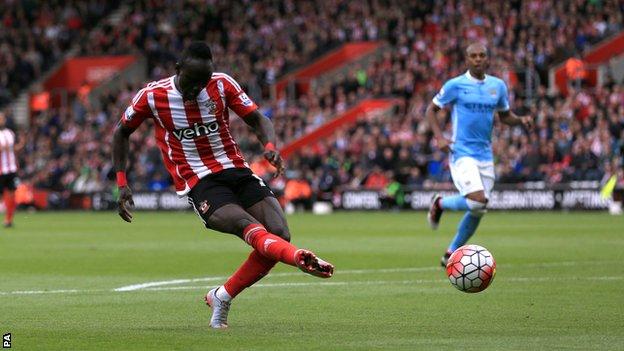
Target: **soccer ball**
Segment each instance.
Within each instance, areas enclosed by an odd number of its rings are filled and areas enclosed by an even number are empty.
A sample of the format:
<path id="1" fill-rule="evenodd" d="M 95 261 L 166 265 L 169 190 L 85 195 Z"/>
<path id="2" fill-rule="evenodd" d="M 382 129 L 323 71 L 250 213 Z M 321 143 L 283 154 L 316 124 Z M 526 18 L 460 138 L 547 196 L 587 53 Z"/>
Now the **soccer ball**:
<path id="1" fill-rule="evenodd" d="M 491 283 L 495 275 L 496 269 L 496 264 L 492 255 L 487 249 L 478 245 L 465 245 L 454 251 L 447 261 L 446 272 L 452 285 L 461 291 L 469 293 L 475 293 L 485 290 Z"/>

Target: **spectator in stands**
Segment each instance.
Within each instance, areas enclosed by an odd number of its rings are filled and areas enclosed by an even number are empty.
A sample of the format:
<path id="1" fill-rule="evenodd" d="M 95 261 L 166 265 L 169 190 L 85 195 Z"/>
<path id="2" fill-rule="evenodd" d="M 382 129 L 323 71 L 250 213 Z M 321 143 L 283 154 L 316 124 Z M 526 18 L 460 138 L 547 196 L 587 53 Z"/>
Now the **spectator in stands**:
<path id="1" fill-rule="evenodd" d="M 301 172 L 294 172 L 291 179 L 287 180 L 284 191 L 284 198 L 286 202 L 292 204 L 295 208 L 302 207 L 307 210 L 312 210 L 312 190 L 309 181 L 305 179 Z"/>
<path id="2" fill-rule="evenodd" d="M 390 180 L 386 173 L 384 173 L 382 169 L 378 166 L 374 166 L 372 170 L 368 175 L 364 183 L 364 188 L 374 190 L 381 190 L 385 188 L 390 182 Z"/>
<path id="3" fill-rule="evenodd" d="M 586 78 L 587 74 L 585 63 L 582 58 L 579 52 L 576 50 L 574 56 L 566 60 L 565 67 L 566 74 L 569 81 L 577 90 L 581 88 L 583 82 Z"/>

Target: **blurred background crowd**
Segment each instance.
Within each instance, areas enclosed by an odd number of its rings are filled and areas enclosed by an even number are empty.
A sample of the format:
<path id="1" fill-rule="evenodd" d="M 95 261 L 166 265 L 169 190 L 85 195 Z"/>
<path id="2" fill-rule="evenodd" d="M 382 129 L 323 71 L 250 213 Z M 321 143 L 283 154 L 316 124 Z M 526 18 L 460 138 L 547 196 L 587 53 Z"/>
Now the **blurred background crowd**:
<path id="1" fill-rule="evenodd" d="M 319 127 L 363 99 L 374 97 L 393 97 L 398 103 L 390 111 L 370 116 L 289 157 L 287 177 L 271 180 L 274 188 L 285 191 L 290 180 L 304 193 L 326 198 L 341 188 L 385 189 L 391 185 L 427 187 L 450 181 L 447 156 L 436 147 L 424 117 L 424 110 L 444 81 L 465 71 L 462 47 L 472 40 L 487 42 L 491 59 L 489 73 L 503 78 L 509 86 L 512 104 L 518 114 L 529 114 L 535 118 L 536 129 L 530 132 L 496 123 L 492 141 L 499 183 L 535 182 L 558 183 L 581 180 L 598 180 L 622 167 L 624 151 L 624 87 L 609 76 L 601 88 L 574 86 L 567 96 L 547 93 L 549 67 L 581 54 L 590 46 L 622 30 L 624 2 L 616 0 L 530 1 L 411 1 L 389 0 L 303 2 L 290 0 L 232 2 L 223 0 L 194 1 L 140 0 L 125 4 L 127 11 L 122 19 L 101 21 L 122 2 L 72 1 L 5 1 L 0 6 L 5 14 L 0 23 L 0 106 L 8 102 L 70 51 L 83 55 L 138 54 L 147 57 L 149 78 L 156 80 L 173 74 L 178 53 L 194 38 L 210 43 L 218 70 L 233 75 L 273 122 L 282 146 Z M 64 192 L 91 192 L 114 188 L 110 142 L 114 125 L 143 81 L 106 92 L 98 105 L 76 97 L 69 100 L 66 106 L 36 113 L 29 128 L 17 131 L 27 142 L 20 154 L 20 178 L 40 188 Z M 369 40 L 382 41 L 386 48 L 366 65 L 356 65 L 305 92 L 278 98 L 270 91 L 278 78 L 344 43 Z M 149 123 L 132 136 L 130 182 L 134 190 L 172 190 L 171 181 L 162 164 Z M 261 163 L 261 147 L 243 122 L 233 117 L 232 131 L 256 173 L 269 180 L 272 172 Z"/>

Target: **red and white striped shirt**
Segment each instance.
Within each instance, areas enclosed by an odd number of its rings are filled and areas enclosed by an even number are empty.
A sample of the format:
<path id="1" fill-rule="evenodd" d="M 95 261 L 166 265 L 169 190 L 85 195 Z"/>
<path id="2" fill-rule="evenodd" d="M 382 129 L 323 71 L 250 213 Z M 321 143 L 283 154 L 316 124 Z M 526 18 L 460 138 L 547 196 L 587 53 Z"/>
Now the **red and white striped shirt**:
<path id="1" fill-rule="evenodd" d="M 229 130 L 229 108 L 239 116 L 244 117 L 258 108 L 232 77 L 223 73 L 213 73 L 212 77 L 205 88 L 201 90 L 195 100 L 183 102 L 182 93 L 175 87 L 174 76 L 158 81 L 152 82 L 138 92 L 121 118 L 121 124 L 135 129 L 146 119 L 150 118 L 154 120 L 156 142 L 162 154 L 165 166 L 173 179 L 176 191 L 180 195 L 185 195 L 203 177 L 230 168 L 249 168 Z"/>
<path id="2" fill-rule="evenodd" d="M 17 172 L 17 164 L 15 155 L 14 151 L 15 141 L 15 136 L 14 132 L 9 129 L 5 128 L 6 129 L 0 129 L 0 174 L 3 175 Z"/>

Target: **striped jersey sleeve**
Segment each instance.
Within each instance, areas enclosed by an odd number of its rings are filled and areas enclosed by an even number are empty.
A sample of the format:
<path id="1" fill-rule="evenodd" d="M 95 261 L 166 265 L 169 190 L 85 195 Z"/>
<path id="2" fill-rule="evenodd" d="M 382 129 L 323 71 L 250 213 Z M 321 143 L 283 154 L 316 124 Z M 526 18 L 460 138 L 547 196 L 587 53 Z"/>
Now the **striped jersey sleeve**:
<path id="1" fill-rule="evenodd" d="M 134 97 L 130 105 L 126 109 L 122 115 L 121 120 L 121 124 L 130 128 L 134 129 L 138 127 L 144 120 L 152 117 L 152 113 L 148 104 L 147 95 L 148 87 L 140 90 Z"/>
<path id="2" fill-rule="evenodd" d="M 235 112 L 239 117 L 244 117 L 254 111 L 258 109 L 258 107 L 252 99 L 245 93 L 241 87 L 233 78 L 226 74 L 220 74 L 223 76 L 224 88 L 225 92 L 226 102 L 229 108 Z"/>

